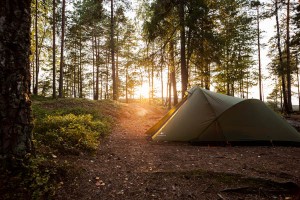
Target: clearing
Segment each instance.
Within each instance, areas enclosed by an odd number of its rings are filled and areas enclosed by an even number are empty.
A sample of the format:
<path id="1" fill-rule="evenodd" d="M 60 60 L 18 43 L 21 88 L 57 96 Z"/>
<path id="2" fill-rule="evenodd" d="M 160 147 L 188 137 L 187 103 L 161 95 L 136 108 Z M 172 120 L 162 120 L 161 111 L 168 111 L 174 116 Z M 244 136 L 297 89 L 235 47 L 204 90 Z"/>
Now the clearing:
<path id="1" fill-rule="evenodd" d="M 118 114 L 116 124 L 111 135 L 102 142 L 96 154 L 92 156 L 82 155 L 64 158 L 70 162 L 74 162 L 80 172 L 69 176 L 61 183 L 61 187 L 57 192 L 55 199 L 298 199 L 300 180 L 300 148 L 292 147 L 222 147 L 194 146 L 187 143 L 154 143 L 144 133 L 166 113 L 165 109 L 145 104 L 120 104 L 121 110 Z"/>

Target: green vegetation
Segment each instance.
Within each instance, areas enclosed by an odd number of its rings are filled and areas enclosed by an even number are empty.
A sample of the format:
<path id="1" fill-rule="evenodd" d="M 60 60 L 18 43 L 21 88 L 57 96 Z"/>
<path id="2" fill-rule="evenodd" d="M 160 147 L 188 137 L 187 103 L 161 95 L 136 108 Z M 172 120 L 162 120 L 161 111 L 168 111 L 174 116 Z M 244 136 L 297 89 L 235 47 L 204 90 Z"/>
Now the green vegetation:
<path id="1" fill-rule="evenodd" d="M 22 160 L 13 160 L 12 166 L 5 166 L 7 163 L 1 163 L 0 172 L 0 193 L 6 195 L 1 197 L 4 199 L 51 199 L 55 192 L 64 182 L 64 177 L 80 173 L 80 169 L 68 163 L 64 156 L 92 155 L 98 147 L 101 140 L 110 133 L 112 121 L 119 106 L 111 101 L 94 101 L 83 99 L 59 99 L 55 100 L 48 98 L 37 96 L 33 96 L 33 104 L 32 104 L 34 119 L 34 139 L 35 155 L 28 155 L 26 159 Z"/>
<path id="2" fill-rule="evenodd" d="M 37 147 L 41 146 L 46 147 L 51 150 L 52 153 L 66 154 L 91 153 L 97 149 L 99 142 L 99 138 L 106 136 L 110 131 L 110 124 L 112 121 L 112 117 L 104 117 L 103 110 L 104 112 L 106 106 L 115 107 L 111 101 L 104 101 L 98 102 L 81 99 L 69 99 L 49 100 L 38 97 L 34 97 L 34 99 L 38 99 L 39 101 L 34 100 L 33 107 L 33 112 L 35 117 L 34 140 Z"/>

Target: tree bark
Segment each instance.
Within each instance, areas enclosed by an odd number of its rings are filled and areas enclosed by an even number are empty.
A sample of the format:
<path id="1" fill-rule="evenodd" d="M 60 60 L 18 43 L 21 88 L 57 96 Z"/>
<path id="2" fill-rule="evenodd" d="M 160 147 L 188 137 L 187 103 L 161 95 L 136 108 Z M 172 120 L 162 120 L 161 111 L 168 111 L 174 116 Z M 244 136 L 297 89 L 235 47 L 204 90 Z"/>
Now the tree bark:
<path id="1" fill-rule="evenodd" d="M 114 35 L 114 7 L 113 0 L 111 0 L 111 28 L 110 26 L 111 31 L 110 35 L 111 43 L 111 50 L 112 68 L 112 72 L 113 90 L 113 100 L 117 100 L 118 99 L 117 94 L 117 82 L 116 78 L 115 61 L 115 52 Z"/>
<path id="2" fill-rule="evenodd" d="M 21 1 L 17 0 L 2 0 L 0 3 L 0 72 L 0 157 L 9 157 L 13 156 L 23 158 L 28 153 L 32 151 L 32 147 L 31 142 L 32 138 L 33 120 L 31 108 L 31 103 L 29 95 L 30 85 L 30 63 L 29 59 L 30 49 L 30 27 L 31 21 L 30 10 L 31 0 L 25 0 Z"/>
<path id="3" fill-rule="evenodd" d="M 99 57 L 100 59 L 99 50 L 99 39 L 98 41 L 96 40 L 95 39 L 96 45 L 96 87 L 95 100 L 99 100 L 99 68 L 100 62 Z"/>
<path id="4" fill-rule="evenodd" d="M 53 33 L 53 42 L 52 46 L 53 56 L 53 78 L 52 82 L 53 80 L 52 87 L 53 91 L 52 94 L 53 98 L 56 98 L 56 65 L 55 67 L 56 63 L 56 40 L 55 42 L 56 38 L 56 29 L 55 24 L 56 26 L 55 11 L 56 7 L 56 3 L 55 1 L 57 0 L 53 0 L 53 28 L 52 26 L 53 30 L 52 29 Z"/>
<path id="5" fill-rule="evenodd" d="M 180 29 L 180 37 L 181 47 L 180 51 L 181 61 L 181 74 L 182 94 L 182 98 L 183 98 L 187 89 L 188 81 L 188 70 L 186 64 L 186 57 L 185 52 L 186 54 L 185 45 L 186 41 L 185 34 L 185 28 L 184 9 L 184 1 L 180 1 L 179 8 Z"/>
<path id="6" fill-rule="evenodd" d="M 283 101 L 283 106 L 284 112 L 289 113 L 289 110 L 287 105 L 288 103 L 286 90 L 285 77 L 285 71 L 283 61 L 281 48 L 280 41 L 280 32 L 279 27 L 278 10 L 278 0 L 275 0 L 275 9 L 276 21 L 277 39 L 277 46 L 279 55 L 280 63 L 280 73 L 282 85 Z"/>
<path id="7" fill-rule="evenodd" d="M 36 72 L 35 79 L 36 79 L 33 91 L 33 94 L 36 95 L 38 94 L 38 82 L 39 66 L 39 59 L 38 42 L 38 0 L 36 0 L 35 5 L 36 3 L 35 8 L 35 44 L 36 42 L 35 47 L 36 48 L 35 55 L 35 61 L 36 67 L 35 74 Z"/>
<path id="8" fill-rule="evenodd" d="M 260 40 L 260 29 L 259 12 L 259 5 L 257 5 L 257 34 L 258 54 L 258 58 L 259 74 L 259 97 L 262 102 L 262 83 L 261 66 L 261 57 Z"/>
<path id="9" fill-rule="evenodd" d="M 297 85 L 298 93 L 298 111 L 300 111 L 300 84 L 299 75 L 298 60 L 298 54 L 297 51 L 295 57 L 296 55 L 296 63 L 297 75 L 297 79 L 298 87 Z"/>
<path id="10" fill-rule="evenodd" d="M 174 46 L 174 42 L 172 39 L 170 42 L 170 50 L 169 48 L 170 56 L 170 79 L 171 85 L 173 88 L 173 105 L 179 104 L 178 103 L 178 97 L 177 93 L 176 78 L 175 61 Z"/>
<path id="11" fill-rule="evenodd" d="M 288 113 L 291 113 L 293 111 L 292 104 L 291 84 L 291 75 L 290 52 L 290 32 L 289 28 L 290 20 L 290 0 L 288 0 L 287 3 L 287 13 L 286 24 L 287 22 L 286 44 L 287 62 L 287 97 L 287 103 Z"/>
<path id="12" fill-rule="evenodd" d="M 60 66 L 60 70 L 59 87 L 59 97 L 62 98 L 63 96 L 63 78 L 64 72 L 63 74 L 64 66 L 64 43 L 65 27 L 65 0 L 63 0 L 62 3 L 62 23 L 61 27 L 62 31 L 61 40 L 61 49 Z"/>
<path id="13" fill-rule="evenodd" d="M 161 50 L 161 56 L 160 65 L 160 69 L 161 75 L 160 73 L 161 77 L 161 96 L 162 106 L 164 103 L 164 88 L 163 73 L 163 65 L 164 61 L 163 54 L 163 47 Z"/>

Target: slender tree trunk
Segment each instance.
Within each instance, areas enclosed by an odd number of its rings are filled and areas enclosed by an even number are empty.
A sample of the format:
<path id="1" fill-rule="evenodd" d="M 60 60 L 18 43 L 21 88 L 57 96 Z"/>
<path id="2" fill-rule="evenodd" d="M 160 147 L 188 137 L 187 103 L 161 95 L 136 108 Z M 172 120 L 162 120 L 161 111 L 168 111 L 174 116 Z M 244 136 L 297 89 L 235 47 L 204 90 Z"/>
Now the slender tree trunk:
<path id="1" fill-rule="evenodd" d="M 31 142 L 32 138 L 33 121 L 30 97 L 30 65 L 29 57 L 30 53 L 30 46 L 31 2 L 30 0 L 25 0 L 21 1 L 17 0 L 2 0 L 0 3 L 0 17 L 1 21 L 0 34 L 0 159 L 5 159 L 9 162 L 12 158 L 15 160 L 19 158 L 25 158 L 25 154 L 32 152 L 32 146 Z"/>
<path id="2" fill-rule="evenodd" d="M 96 94 L 95 87 L 95 53 L 96 43 L 95 45 L 96 37 L 94 40 L 94 32 L 93 30 L 92 41 L 92 66 L 93 64 L 92 69 L 93 67 L 92 74 L 92 80 L 93 78 L 92 82 L 93 86 L 92 85 L 93 93 L 93 98 L 95 101 L 95 92 Z"/>
<path id="3" fill-rule="evenodd" d="M 162 106 L 164 103 L 164 88 L 163 73 L 163 65 L 164 61 L 163 56 L 163 48 L 161 51 L 161 59 L 160 64 L 161 78 L 161 96 Z"/>
<path id="4" fill-rule="evenodd" d="M 104 99 L 103 98 L 102 93 L 103 95 L 103 74 L 101 71 L 100 82 L 100 100 Z"/>
<path id="5" fill-rule="evenodd" d="M 83 87 L 82 72 L 82 41 L 81 34 L 80 34 L 79 55 L 79 65 L 78 76 L 79 74 L 78 78 L 79 84 L 78 82 L 79 86 L 79 98 L 83 98 Z"/>
<path id="6" fill-rule="evenodd" d="M 77 59 L 77 51 L 76 53 L 77 49 L 77 45 L 75 43 L 75 49 L 73 50 L 75 50 L 74 65 L 74 80 L 73 85 L 74 89 L 73 87 L 74 94 L 74 98 L 78 97 L 77 96 L 76 89 L 76 73 Z"/>
<path id="7" fill-rule="evenodd" d="M 32 91 L 34 91 L 35 87 L 35 63 L 33 60 L 31 64 L 32 70 Z"/>
<path id="8" fill-rule="evenodd" d="M 126 73 L 125 71 L 126 75 L 126 79 L 125 82 L 126 80 L 125 89 L 126 103 L 128 103 L 128 68 L 126 65 Z"/>
<path id="9" fill-rule="evenodd" d="M 258 50 L 258 58 L 259 74 L 259 97 L 262 102 L 262 82 L 261 65 L 261 57 L 260 40 L 260 26 L 259 15 L 260 17 L 259 10 L 259 4 L 257 7 L 257 34 Z"/>
<path id="10" fill-rule="evenodd" d="M 109 59 L 110 57 L 108 51 L 107 52 L 107 57 L 106 72 L 106 86 L 105 95 L 105 99 L 108 99 L 109 97 L 108 84 L 109 84 L 108 80 L 109 74 L 108 66 L 110 61 Z"/>
<path id="11" fill-rule="evenodd" d="M 186 57 L 185 53 L 186 53 L 185 47 L 186 43 L 185 32 L 185 22 L 184 15 L 185 17 L 184 8 L 184 1 L 180 1 L 179 8 L 180 29 L 180 37 L 181 47 L 180 51 L 181 61 L 181 72 L 182 92 L 182 98 L 184 97 L 186 90 L 187 92 L 188 80 L 188 70 L 186 64 Z"/>
<path id="12" fill-rule="evenodd" d="M 209 64 L 205 61 L 204 62 L 205 68 L 204 67 L 205 73 L 204 71 L 205 75 L 204 73 L 205 76 L 205 80 L 204 78 L 205 82 L 205 89 L 210 90 L 210 68 Z"/>
<path id="13" fill-rule="evenodd" d="M 170 50 L 169 48 L 170 56 L 170 79 L 171 85 L 173 88 L 173 94 L 174 98 L 173 105 L 179 104 L 178 103 L 177 87 L 176 84 L 176 75 L 175 62 L 174 45 L 174 41 L 173 38 L 170 42 Z"/>
<path id="14" fill-rule="evenodd" d="M 36 79 L 33 91 L 33 94 L 36 95 L 38 94 L 38 82 L 39 66 L 39 57 L 38 40 L 38 0 L 36 0 L 35 5 L 36 3 L 35 8 L 35 49 L 36 47 L 35 56 L 35 60 L 36 68 L 35 73 L 36 71 L 35 79 Z"/>
<path id="15" fill-rule="evenodd" d="M 112 68 L 112 72 L 113 90 L 113 100 L 118 100 L 117 93 L 117 82 L 116 77 L 115 60 L 115 52 L 114 35 L 114 3 L 113 5 L 114 0 L 111 0 L 111 22 L 110 26 L 111 31 L 110 35 L 111 45 L 111 50 Z"/>
<path id="16" fill-rule="evenodd" d="M 153 102 L 154 96 L 154 65 L 151 65 L 151 98 Z M 151 59 L 153 62 L 153 57 Z M 153 63 L 152 61 L 151 63 Z"/>
<path id="17" fill-rule="evenodd" d="M 287 62 L 287 97 L 288 103 L 287 101 L 288 113 L 291 113 L 293 111 L 292 104 L 291 84 L 291 71 L 290 54 L 290 29 L 289 31 L 290 23 L 290 0 L 287 0 L 287 19 L 286 17 L 287 23 L 287 27 L 286 40 L 286 44 Z"/>
<path id="18" fill-rule="evenodd" d="M 61 30 L 62 28 L 61 37 L 61 49 L 60 66 L 60 70 L 59 87 L 59 98 L 62 98 L 63 96 L 63 86 L 64 64 L 64 43 L 65 27 L 65 0 L 62 0 L 62 21 Z"/>
<path id="19" fill-rule="evenodd" d="M 118 100 L 119 98 L 119 88 L 120 84 L 119 75 L 119 45 L 118 47 L 119 39 L 119 32 L 117 31 L 116 47 L 115 49 L 116 57 L 116 64 L 115 62 L 116 70 L 115 68 L 116 72 L 115 71 L 116 79 L 116 89 L 117 87 L 116 94 Z"/>
<path id="20" fill-rule="evenodd" d="M 56 8 L 56 0 L 53 0 L 53 44 L 52 48 L 53 54 L 53 81 L 52 79 L 53 83 L 53 90 L 52 94 L 53 98 L 56 98 L 56 65 L 55 67 L 56 63 L 56 26 L 55 28 L 56 24 L 56 18 L 55 20 L 56 14 L 55 10 Z"/>
<path id="21" fill-rule="evenodd" d="M 97 42 L 97 40 L 95 41 L 97 45 L 96 46 L 96 87 L 95 100 L 99 100 L 99 71 L 100 59 L 99 50 L 100 52 L 99 47 L 99 39 Z"/>
<path id="22" fill-rule="evenodd" d="M 298 104 L 299 108 L 298 106 L 298 111 L 300 111 L 300 84 L 299 75 L 298 60 L 298 54 L 297 51 L 295 57 L 296 55 L 296 61 L 297 75 L 297 80 L 298 86 L 297 84 L 298 94 Z"/>
<path id="23" fill-rule="evenodd" d="M 278 0 L 275 0 L 275 9 L 276 21 L 277 39 L 277 46 L 279 55 L 280 63 L 280 72 L 282 88 L 283 98 L 283 104 L 284 112 L 289 113 L 288 104 L 286 89 L 285 80 L 285 72 L 282 55 L 280 40 L 280 35 L 279 25 L 278 12 Z"/>

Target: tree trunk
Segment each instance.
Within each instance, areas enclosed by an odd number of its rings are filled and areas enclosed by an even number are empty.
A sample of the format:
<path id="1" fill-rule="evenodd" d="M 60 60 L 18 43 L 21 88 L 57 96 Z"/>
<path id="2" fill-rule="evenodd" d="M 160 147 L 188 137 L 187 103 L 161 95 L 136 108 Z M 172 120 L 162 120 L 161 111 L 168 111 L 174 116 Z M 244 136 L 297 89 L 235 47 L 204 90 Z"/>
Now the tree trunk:
<path id="1" fill-rule="evenodd" d="M 289 28 L 290 14 L 290 0 L 288 0 L 287 3 L 287 19 L 286 17 L 287 23 L 286 44 L 287 62 L 287 97 L 288 104 L 287 105 L 288 109 L 288 113 L 291 113 L 293 111 L 292 104 L 291 84 L 291 75 L 290 52 L 290 32 Z"/>
<path id="2" fill-rule="evenodd" d="M 180 1 L 179 8 L 180 29 L 180 37 L 181 47 L 180 51 L 181 61 L 181 73 L 182 91 L 182 98 L 183 98 L 187 89 L 188 81 L 188 70 L 186 64 L 186 57 L 185 52 L 186 54 L 185 45 L 186 41 L 185 34 L 185 28 L 184 9 L 184 1 Z"/>
<path id="3" fill-rule="evenodd" d="M 125 79 L 126 77 L 125 82 L 126 80 L 125 87 L 125 91 L 126 103 L 128 103 L 128 68 L 127 65 L 125 70 L 127 71 L 125 71 L 126 75 L 125 73 L 126 76 Z"/>
<path id="4" fill-rule="evenodd" d="M 0 32 L 0 101 L 0 157 L 4 158 L 17 157 L 23 158 L 28 153 L 32 151 L 32 147 L 31 142 L 32 138 L 33 120 L 31 106 L 31 102 L 29 98 L 30 74 L 30 63 L 29 59 L 30 51 L 30 26 L 31 22 L 30 13 L 31 0 L 25 0 L 21 1 L 17 0 L 2 0 L 0 3 L 0 17 L 1 21 Z"/>
<path id="5" fill-rule="evenodd" d="M 296 63 L 297 75 L 297 79 L 298 87 L 297 85 L 298 93 L 298 111 L 300 111 L 300 84 L 299 75 L 298 60 L 298 54 L 297 51 L 295 57 L 296 55 Z"/>
<path id="6" fill-rule="evenodd" d="M 175 62 L 174 45 L 174 40 L 171 40 L 170 43 L 170 50 L 169 48 L 170 56 L 170 79 L 171 85 L 173 88 L 173 97 L 174 95 L 173 100 L 174 98 L 173 105 L 179 104 L 178 103 L 177 87 L 176 85 L 176 73 Z"/>
<path id="7" fill-rule="evenodd" d="M 204 60 L 204 63 L 203 63 L 205 67 L 204 66 L 205 73 L 204 71 L 205 75 L 204 73 L 205 77 L 204 79 L 205 81 L 205 89 L 210 90 L 210 67 L 208 63 Z"/>
<path id="8" fill-rule="evenodd" d="M 80 34 L 80 42 L 79 46 L 80 44 L 79 49 L 79 63 L 78 78 L 78 82 L 79 90 L 78 88 L 79 94 L 79 98 L 83 98 L 83 85 L 82 80 L 83 82 L 82 77 L 82 44 L 81 31 Z"/>
<path id="9" fill-rule="evenodd" d="M 94 40 L 94 32 L 93 30 L 92 41 L 92 81 L 93 97 L 94 101 L 95 99 L 95 91 L 96 93 L 95 88 L 95 53 L 96 43 L 95 45 L 96 37 Z"/>
<path id="10" fill-rule="evenodd" d="M 36 79 L 33 91 L 33 94 L 36 95 L 38 94 L 38 82 L 39 66 L 39 58 L 38 41 L 38 0 L 36 0 L 35 5 L 36 3 L 35 8 L 35 44 L 36 42 L 35 47 L 36 48 L 35 55 L 35 60 L 36 68 L 35 73 L 36 71 L 35 79 Z"/>
<path id="11" fill-rule="evenodd" d="M 284 112 L 289 113 L 288 104 L 286 89 L 285 80 L 285 71 L 283 61 L 281 48 L 280 41 L 280 32 L 279 27 L 278 10 L 278 0 L 275 0 L 275 9 L 276 21 L 277 39 L 277 46 L 279 55 L 280 63 L 280 73 L 282 85 L 283 101 L 283 106 Z"/>
<path id="12" fill-rule="evenodd" d="M 56 3 L 55 1 L 57 0 L 53 0 L 53 31 L 52 29 L 53 33 L 53 47 L 52 45 L 53 57 L 53 85 L 52 90 L 53 88 L 53 92 L 52 94 L 53 98 L 56 98 L 56 65 L 55 67 L 56 63 L 56 40 L 55 42 L 56 38 L 56 26 L 55 28 L 56 23 L 55 16 Z"/>
<path id="13" fill-rule="evenodd" d="M 163 65 L 164 61 L 163 56 L 163 48 L 161 51 L 161 58 L 160 65 L 161 79 L 161 96 L 162 106 L 164 103 L 164 88 L 163 73 Z"/>
<path id="14" fill-rule="evenodd" d="M 63 78 L 64 72 L 63 74 L 64 66 L 64 43 L 65 27 L 65 0 L 62 0 L 62 23 L 61 27 L 62 31 L 61 40 L 61 49 L 60 66 L 60 70 L 59 87 L 59 97 L 62 98 L 63 96 Z"/>
<path id="15" fill-rule="evenodd" d="M 259 97 L 262 102 L 262 83 L 261 66 L 261 57 L 260 40 L 260 30 L 259 13 L 259 5 L 257 5 L 257 34 L 258 50 L 258 58 L 259 74 Z"/>
<path id="16" fill-rule="evenodd" d="M 113 100 L 117 100 L 117 82 L 116 78 L 115 61 L 115 52 L 114 35 L 114 7 L 113 0 L 111 0 L 111 22 L 110 26 L 111 31 L 110 35 L 111 43 L 111 50 L 112 68 L 112 72 L 113 90 Z"/>
<path id="17" fill-rule="evenodd" d="M 98 41 L 96 40 L 95 39 L 96 45 L 96 87 L 95 100 L 99 100 L 99 67 L 100 63 L 99 58 L 100 58 L 99 51 L 99 39 Z"/>

